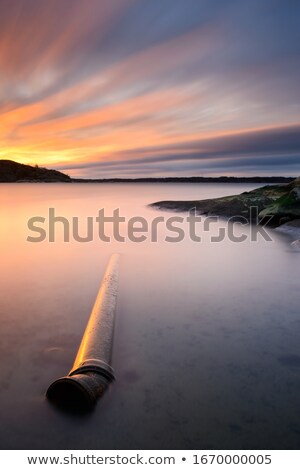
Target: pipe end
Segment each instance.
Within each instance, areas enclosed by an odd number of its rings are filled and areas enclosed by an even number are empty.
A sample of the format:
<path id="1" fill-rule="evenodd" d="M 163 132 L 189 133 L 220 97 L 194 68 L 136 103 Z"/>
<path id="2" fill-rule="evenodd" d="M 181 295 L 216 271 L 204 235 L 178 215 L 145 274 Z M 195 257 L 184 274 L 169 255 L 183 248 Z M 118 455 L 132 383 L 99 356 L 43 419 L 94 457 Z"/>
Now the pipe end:
<path id="1" fill-rule="evenodd" d="M 96 404 L 98 398 L 103 395 L 110 382 L 105 377 L 95 373 L 88 372 L 84 374 L 77 374 L 60 378 L 51 384 L 46 393 L 47 398 L 58 407 L 70 412 L 77 413 L 87 412 L 92 410 Z"/>

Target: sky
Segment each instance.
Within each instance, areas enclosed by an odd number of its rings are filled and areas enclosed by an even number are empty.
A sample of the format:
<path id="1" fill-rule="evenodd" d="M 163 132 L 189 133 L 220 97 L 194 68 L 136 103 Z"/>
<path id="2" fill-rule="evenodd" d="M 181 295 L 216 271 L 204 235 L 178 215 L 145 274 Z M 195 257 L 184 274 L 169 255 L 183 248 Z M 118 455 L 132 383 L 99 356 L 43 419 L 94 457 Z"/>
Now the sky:
<path id="1" fill-rule="evenodd" d="M 0 0 L 0 158 L 59 169 L 74 177 L 95 178 L 126 177 L 249 175 L 274 175 L 299 176 L 300 169 L 300 0 L 8 0 Z"/>

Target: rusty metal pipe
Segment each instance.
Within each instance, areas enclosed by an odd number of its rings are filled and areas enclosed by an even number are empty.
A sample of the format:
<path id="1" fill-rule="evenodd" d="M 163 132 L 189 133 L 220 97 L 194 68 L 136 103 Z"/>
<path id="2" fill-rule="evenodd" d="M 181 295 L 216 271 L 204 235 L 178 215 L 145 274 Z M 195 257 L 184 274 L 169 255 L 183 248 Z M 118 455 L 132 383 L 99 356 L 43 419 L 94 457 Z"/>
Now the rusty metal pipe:
<path id="1" fill-rule="evenodd" d="M 75 360 L 72 368 L 68 375 L 57 380 L 51 384 L 47 391 L 47 395 L 48 399 L 61 407 L 75 410 L 92 409 L 96 403 L 97 399 L 102 396 L 109 385 L 114 379 L 114 372 L 111 366 L 112 349 L 116 307 L 117 303 L 118 281 L 118 271 L 120 255 L 116 254 L 111 256 L 82 340 Z"/>

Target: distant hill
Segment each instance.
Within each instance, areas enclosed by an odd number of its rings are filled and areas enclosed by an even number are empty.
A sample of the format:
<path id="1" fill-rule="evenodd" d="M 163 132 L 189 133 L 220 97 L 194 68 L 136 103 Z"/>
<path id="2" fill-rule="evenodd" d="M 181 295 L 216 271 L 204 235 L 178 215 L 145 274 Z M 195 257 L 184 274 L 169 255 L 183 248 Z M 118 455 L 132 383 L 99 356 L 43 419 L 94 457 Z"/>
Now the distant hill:
<path id="1" fill-rule="evenodd" d="M 10 160 L 0 160 L 0 183 L 29 182 L 54 182 L 99 183 L 268 183 L 272 184 L 279 183 L 290 183 L 294 178 L 290 177 L 270 176 L 264 177 L 260 176 L 248 177 L 235 177 L 231 176 L 209 177 L 160 177 L 128 178 L 91 179 L 72 179 L 67 175 L 56 170 L 41 168 L 37 166 L 24 165 Z"/>
<path id="2" fill-rule="evenodd" d="M 281 183 L 288 183 L 293 181 L 295 177 L 269 176 L 240 177 L 230 176 L 208 177 L 194 176 L 196 177 L 155 177 L 133 178 L 118 178 L 96 179 L 73 179 L 73 182 L 82 183 L 268 183 L 272 184 Z"/>
<path id="3" fill-rule="evenodd" d="M 45 168 L 41 168 L 37 166 L 33 167 L 33 166 L 21 164 L 13 161 L 7 160 L 0 160 L 0 182 L 4 183 L 13 182 L 72 182 L 71 178 L 67 175 L 60 172 L 56 170 L 50 170 Z"/>

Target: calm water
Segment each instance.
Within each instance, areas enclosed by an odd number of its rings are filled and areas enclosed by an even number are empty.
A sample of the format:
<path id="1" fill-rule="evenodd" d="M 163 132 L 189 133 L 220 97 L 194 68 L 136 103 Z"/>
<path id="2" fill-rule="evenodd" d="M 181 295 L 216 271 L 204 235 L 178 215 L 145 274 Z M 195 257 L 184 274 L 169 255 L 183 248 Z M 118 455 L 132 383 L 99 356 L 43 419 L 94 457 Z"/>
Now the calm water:
<path id="1" fill-rule="evenodd" d="M 37 185 L 31 184 L 8 185 L 0 184 L 0 233 L 1 249 L 0 305 L 1 363 L 0 386 L 0 444 L 2 449 L 115 449 L 300 448 L 300 319 L 299 304 L 300 254 L 291 250 L 288 238 L 272 233 L 273 241 L 233 243 L 228 240 L 210 244 L 207 233 L 200 244 L 186 239 L 180 243 L 163 242 L 164 228 L 157 243 L 101 242 L 96 238 L 91 243 L 64 243 L 59 233 L 56 243 L 30 243 L 25 240 L 28 235 L 27 220 L 35 215 L 47 217 L 48 207 L 55 207 L 58 216 L 80 217 L 83 232 L 86 216 L 96 216 L 99 209 L 104 208 L 108 216 L 118 206 L 125 217 L 143 215 L 149 221 L 159 215 L 174 215 L 148 208 L 146 204 L 163 199 L 201 199 L 251 190 L 254 185 L 190 184 Z M 113 360 L 117 380 L 92 414 L 87 416 L 70 416 L 57 411 L 43 397 L 50 382 L 67 373 L 72 364 L 110 254 L 116 251 L 122 254 L 120 290 Z M 226 225 L 221 220 L 213 229 Z"/>

